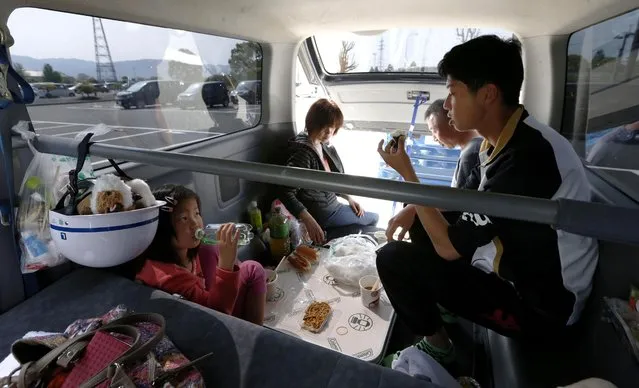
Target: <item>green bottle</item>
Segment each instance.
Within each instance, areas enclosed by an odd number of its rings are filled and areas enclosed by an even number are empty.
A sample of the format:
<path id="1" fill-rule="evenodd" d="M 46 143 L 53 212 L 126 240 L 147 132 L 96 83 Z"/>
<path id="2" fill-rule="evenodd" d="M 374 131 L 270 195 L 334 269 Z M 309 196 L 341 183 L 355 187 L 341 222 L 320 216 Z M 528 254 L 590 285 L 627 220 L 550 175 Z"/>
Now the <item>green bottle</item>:
<path id="1" fill-rule="evenodd" d="M 250 222 L 253 227 L 257 232 L 259 234 L 261 231 L 263 227 L 262 216 L 261 212 L 257 205 L 257 201 L 252 201 L 250 205 L 248 210 Z"/>

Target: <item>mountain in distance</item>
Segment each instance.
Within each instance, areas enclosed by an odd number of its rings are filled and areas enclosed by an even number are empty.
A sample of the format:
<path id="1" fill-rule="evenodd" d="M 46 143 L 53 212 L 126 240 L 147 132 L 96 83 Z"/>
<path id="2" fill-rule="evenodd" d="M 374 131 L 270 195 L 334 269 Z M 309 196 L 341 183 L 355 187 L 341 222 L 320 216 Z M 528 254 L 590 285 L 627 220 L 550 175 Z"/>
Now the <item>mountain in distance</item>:
<path id="1" fill-rule="evenodd" d="M 96 77 L 96 63 L 92 61 L 68 58 L 51 58 L 39 59 L 28 56 L 12 55 L 13 62 L 22 64 L 26 70 L 42 71 L 45 64 L 50 64 L 54 70 L 65 74 L 74 77 L 81 73 L 87 74 L 91 77 Z M 130 78 L 137 77 L 147 78 L 157 76 L 157 67 L 163 61 L 158 59 L 140 59 L 138 60 L 116 61 L 114 65 L 116 73 L 119 78 L 126 76 Z M 229 65 L 207 65 L 206 67 L 218 73 L 227 73 L 231 71 Z"/>

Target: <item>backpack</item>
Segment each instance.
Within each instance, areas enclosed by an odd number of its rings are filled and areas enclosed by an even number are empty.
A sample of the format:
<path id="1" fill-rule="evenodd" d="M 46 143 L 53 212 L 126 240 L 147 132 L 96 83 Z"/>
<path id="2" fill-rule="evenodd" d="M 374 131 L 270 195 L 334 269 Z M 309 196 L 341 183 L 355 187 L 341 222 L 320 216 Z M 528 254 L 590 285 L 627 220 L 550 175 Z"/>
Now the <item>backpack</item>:
<path id="1" fill-rule="evenodd" d="M 78 320 L 71 324 L 63 334 L 50 335 L 18 340 L 12 346 L 12 354 L 21 365 L 8 376 L 0 379 L 0 386 L 15 388 L 120 387 L 125 388 L 168 387 L 185 388 L 205 387 L 204 381 L 195 364 L 210 356 L 209 354 L 190 362 L 177 348 L 165 334 L 165 322 L 163 316 L 155 313 L 137 314 L 129 314 L 127 308 L 121 305 L 110 311 L 102 317 Z"/>

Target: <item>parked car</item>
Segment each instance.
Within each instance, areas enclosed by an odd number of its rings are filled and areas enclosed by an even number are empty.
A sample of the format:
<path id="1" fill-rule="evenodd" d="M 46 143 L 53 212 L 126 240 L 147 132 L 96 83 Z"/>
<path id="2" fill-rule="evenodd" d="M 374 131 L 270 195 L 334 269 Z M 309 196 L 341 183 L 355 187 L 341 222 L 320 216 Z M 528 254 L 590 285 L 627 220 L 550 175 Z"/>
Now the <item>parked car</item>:
<path id="1" fill-rule="evenodd" d="M 36 83 L 32 85 L 39 89 L 44 91 L 44 97 L 48 98 L 63 97 L 73 97 L 76 95 L 74 91 L 70 90 L 65 85 L 56 83 Z"/>
<path id="2" fill-rule="evenodd" d="M 34 84 L 31 84 L 31 88 L 32 88 L 36 97 L 40 98 L 44 98 L 46 95 L 46 91 L 40 88 Z"/>
<path id="3" fill-rule="evenodd" d="M 184 109 L 186 108 L 195 107 L 202 104 L 207 107 L 212 107 L 216 105 L 222 105 L 226 108 L 229 104 L 229 92 L 224 82 L 218 81 L 214 81 L 210 82 L 205 82 L 193 83 L 183 92 L 178 95 L 177 102 L 180 107 Z"/>
<path id="4" fill-rule="evenodd" d="M 116 94 L 116 104 L 122 106 L 125 110 L 133 106 L 139 109 L 149 105 L 172 103 L 176 101 L 178 95 L 183 89 L 184 83 L 180 81 L 168 80 L 151 80 L 147 81 L 141 81 L 132 85 L 125 91 L 120 92 Z"/>
<path id="5" fill-rule="evenodd" d="M 449 149 L 439 145 L 427 142 L 429 137 L 425 135 L 414 135 L 412 143 L 408 141 L 409 155 L 412 164 L 421 183 L 433 185 L 446 186 L 450 186 L 460 153 L 460 148 Z M 385 179 L 399 180 L 400 176 L 395 170 L 389 167 L 382 161 L 379 166 L 378 177 Z M 390 134 L 388 134 L 386 141 L 390 140 Z"/>
<path id="6" fill-rule="evenodd" d="M 257 104 L 261 103 L 261 80 L 246 80 L 248 81 L 243 81 L 238 84 L 235 90 L 233 90 L 230 94 L 231 101 L 236 105 L 239 103 L 239 99 L 243 99 L 249 104 Z"/>

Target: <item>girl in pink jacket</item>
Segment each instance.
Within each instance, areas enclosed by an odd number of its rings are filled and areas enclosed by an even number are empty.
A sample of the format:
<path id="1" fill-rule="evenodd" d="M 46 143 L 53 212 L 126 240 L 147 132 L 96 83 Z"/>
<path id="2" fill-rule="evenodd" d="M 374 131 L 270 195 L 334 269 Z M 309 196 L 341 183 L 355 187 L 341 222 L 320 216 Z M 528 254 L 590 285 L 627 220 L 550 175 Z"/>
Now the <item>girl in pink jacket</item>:
<path id="1" fill-rule="evenodd" d="M 237 254 L 239 233 L 232 224 L 224 224 L 217 235 L 218 244 L 214 246 L 202 245 L 195 236 L 196 230 L 203 228 L 203 221 L 200 214 L 200 199 L 197 194 L 184 186 L 176 185 L 166 185 L 153 192 L 156 199 L 168 202 L 160 212 L 157 231 L 153 241 L 144 255 L 145 261 L 143 266 L 136 276 L 137 281 L 172 294 L 178 294 L 193 302 L 246 320 L 260 325 L 263 323 L 266 298 L 266 277 L 263 267 L 255 261 L 237 262 Z"/>

